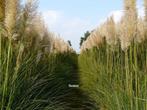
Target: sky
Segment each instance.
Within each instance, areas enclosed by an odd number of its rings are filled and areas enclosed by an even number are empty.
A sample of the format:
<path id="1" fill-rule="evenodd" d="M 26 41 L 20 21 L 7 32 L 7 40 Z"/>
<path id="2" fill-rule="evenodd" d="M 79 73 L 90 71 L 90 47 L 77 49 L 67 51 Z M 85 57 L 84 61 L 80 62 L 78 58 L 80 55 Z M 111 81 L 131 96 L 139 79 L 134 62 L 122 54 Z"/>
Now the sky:
<path id="1" fill-rule="evenodd" d="M 79 47 L 80 38 L 83 36 L 86 31 L 90 31 L 94 29 L 100 25 L 100 24 L 106 20 L 106 18 L 112 15 L 113 15 L 116 22 L 119 21 L 122 15 L 123 11 L 123 0 L 39 0 L 39 10 L 42 14 L 49 31 L 56 33 L 58 35 L 66 41 L 70 40 L 72 44 L 72 46 L 77 52 L 80 50 Z M 137 7 L 141 16 L 143 16 L 143 0 L 138 0 Z"/>

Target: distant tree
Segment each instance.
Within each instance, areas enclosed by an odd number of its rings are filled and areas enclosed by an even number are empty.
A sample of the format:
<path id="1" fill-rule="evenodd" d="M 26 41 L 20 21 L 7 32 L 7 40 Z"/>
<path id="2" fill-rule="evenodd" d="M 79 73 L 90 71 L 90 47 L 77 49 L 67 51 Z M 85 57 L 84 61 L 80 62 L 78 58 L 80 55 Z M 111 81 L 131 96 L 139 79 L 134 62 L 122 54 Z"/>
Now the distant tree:
<path id="1" fill-rule="evenodd" d="M 66 41 L 68 42 L 69 46 L 73 46 L 72 45 L 70 40 Z"/>
<path id="2" fill-rule="evenodd" d="M 86 40 L 89 36 L 91 34 L 88 30 L 84 35 L 84 37 L 81 37 L 80 44 L 80 48 L 85 40 L 86 42 Z"/>

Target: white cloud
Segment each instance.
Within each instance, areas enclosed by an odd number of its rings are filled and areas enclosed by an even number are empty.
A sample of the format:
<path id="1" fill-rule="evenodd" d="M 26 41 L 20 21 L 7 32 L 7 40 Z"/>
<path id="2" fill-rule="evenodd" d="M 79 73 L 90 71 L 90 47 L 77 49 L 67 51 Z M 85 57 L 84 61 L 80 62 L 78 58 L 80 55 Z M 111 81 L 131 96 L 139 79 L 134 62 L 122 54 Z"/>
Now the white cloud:
<path id="1" fill-rule="evenodd" d="M 113 16 L 115 22 L 119 22 L 121 19 L 124 13 L 123 10 L 118 10 L 110 12 L 110 15 L 109 13 L 108 17 Z"/>
<path id="2" fill-rule="evenodd" d="M 139 9 L 138 7 L 138 16 L 143 18 L 145 15 L 144 7 L 140 7 Z"/>
<path id="3" fill-rule="evenodd" d="M 90 30 L 94 29 L 97 25 L 102 23 L 106 21 L 107 18 L 113 15 L 115 22 L 119 22 L 120 21 L 122 16 L 123 16 L 123 10 L 119 10 L 111 11 L 105 19 L 100 20 L 98 24 L 93 23 L 91 20 L 87 19 L 85 19 L 75 16 L 70 17 L 65 14 L 64 12 L 55 10 L 49 10 L 45 12 L 43 12 L 43 15 L 45 22 L 49 28 L 49 30 L 61 35 L 62 38 L 67 41 L 68 40 L 70 40 L 72 42 L 73 48 L 77 51 L 79 51 L 79 46 L 80 38 L 83 34 L 85 32 L 88 30 Z M 144 12 L 143 7 L 139 8 L 138 7 L 139 16 L 142 17 L 144 16 Z"/>
<path id="4" fill-rule="evenodd" d="M 110 15 L 109 13 L 108 17 L 113 16 L 114 17 L 114 21 L 117 22 L 119 22 L 121 19 L 124 13 L 124 11 L 122 10 L 118 10 L 110 12 Z M 145 14 L 144 12 L 144 8 L 143 7 L 139 7 L 138 10 L 138 17 L 139 17 L 143 18 Z M 106 19 L 105 18 L 105 20 L 106 20 Z"/>
<path id="5" fill-rule="evenodd" d="M 47 26 L 51 27 L 50 28 L 54 27 L 57 23 L 61 16 L 61 13 L 58 11 L 53 10 L 49 10 L 45 12 L 43 12 L 43 17 L 45 21 L 46 24 L 47 22 Z"/>
<path id="6" fill-rule="evenodd" d="M 108 18 L 112 16 L 113 16 L 114 20 L 116 23 L 120 21 L 122 17 L 124 12 L 122 11 L 124 10 L 116 10 L 112 11 L 108 14 L 109 15 L 99 21 L 99 24 L 103 24 L 107 19 Z"/>
<path id="7" fill-rule="evenodd" d="M 70 40 L 72 44 L 74 49 L 77 51 L 79 51 L 79 46 L 80 38 L 83 34 L 85 31 L 93 29 L 94 27 L 90 21 L 91 20 L 86 20 L 79 17 L 72 17 L 66 16 L 66 14 L 60 11 L 53 10 L 49 10 L 43 13 L 43 17 L 45 21 L 45 22 L 49 28 L 49 30 L 61 35 L 61 36 L 65 41 Z"/>

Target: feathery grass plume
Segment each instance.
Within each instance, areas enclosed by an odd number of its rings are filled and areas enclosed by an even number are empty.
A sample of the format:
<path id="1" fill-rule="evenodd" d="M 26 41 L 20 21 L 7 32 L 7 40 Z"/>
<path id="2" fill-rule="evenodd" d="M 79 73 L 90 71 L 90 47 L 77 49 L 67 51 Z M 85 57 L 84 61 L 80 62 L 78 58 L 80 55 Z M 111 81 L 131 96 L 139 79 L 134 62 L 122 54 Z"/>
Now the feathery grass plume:
<path id="1" fill-rule="evenodd" d="M 21 41 L 25 41 L 26 34 L 25 36 L 25 34 L 27 30 L 29 30 L 30 27 L 32 30 L 32 25 L 35 24 L 34 19 L 38 18 L 36 17 L 39 16 L 37 10 L 38 5 L 36 0 L 32 0 L 30 1 L 26 1 L 24 5 L 24 7 L 21 7 L 20 12 L 17 18 L 16 28 L 17 32 L 19 35 L 17 39 L 17 40 Z"/>
<path id="2" fill-rule="evenodd" d="M 87 45 L 88 39 L 87 39 L 84 41 L 83 42 L 80 48 L 82 53 L 84 51 L 89 48 L 87 47 L 88 43 Z"/>
<path id="3" fill-rule="evenodd" d="M 99 47 L 99 44 L 101 44 L 103 40 L 103 39 L 100 34 L 99 28 L 96 29 L 92 32 L 91 33 L 89 37 L 88 37 L 86 41 L 84 41 L 80 49 L 81 49 L 81 52 L 86 51 L 84 50 L 90 49 L 94 47 Z"/>
<path id="4" fill-rule="evenodd" d="M 116 35 L 115 22 L 112 15 L 111 17 L 107 19 L 106 24 L 106 33 L 105 34 L 107 43 L 111 45 L 116 45 L 117 42 Z"/>
<path id="5" fill-rule="evenodd" d="M 18 18 L 17 21 L 16 29 L 17 31 L 16 30 L 17 35 L 15 39 L 13 40 L 17 41 L 18 45 L 19 43 L 23 43 L 24 45 L 25 54 L 26 53 L 31 52 L 33 49 L 33 51 L 37 51 L 38 48 L 41 48 L 41 41 L 46 32 L 45 26 L 40 14 L 39 14 L 37 10 L 38 4 L 37 0 L 26 0 L 26 1 L 23 8 L 21 10 L 17 18 Z"/>
<path id="6" fill-rule="evenodd" d="M 130 45 L 132 38 L 131 40 L 128 36 L 127 27 L 126 29 L 126 24 L 125 23 L 121 21 L 122 22 L 118 23 L 117 28 L 118 33 L 117 31 L 120 41 L 121 41 L 121 46 L 122 50 L 127 50 L 128 46 L 130 46 Z"/>
<path id="7" fill-rule="evenodd" d="M 36 16 L 33 20 L 33 24 L 32 22 L 33 28 L 34 28 L 37 33 L 38 31 L 39 36 L 42 38 L 44 34 L 44 30 L 46 30 L 46 27 L 42 17 L 40 13 L 40 16 L 39 14 L 37 15 Z"/>
<path id="8" fill-rule="evenodd" d="M 120 38 L 121 42 L 121 46 L 123 50 L 127 49 L 127 48 L 130 44 L 130 42 L 134 39 L 136 39 L 137 35 L 137 25 L 138 19 L 136 18 L 138 18 L 136 6 L 136 0 L 124 0 L 124 16 L 122 18 L 121 23 L 120 36 L 121 34 Z"/>
<path id="9" fill-rule="evenodd" d="M 13 31 L 16 23 L 17 9 L 18 4 L 18 0 L 5 0 L 5 26 L 8 31 L 8 33 L 11 33 L 11 35 Z"/>
<path id="10" fill-rule="evenodd" d="M 36 15 L 36 16 L 32 21 L 32 23 L 27 26 L 25 30 L 26 35 L 25 38 L 25 42 L 26 40 L 28 44 L 28 48 L 33 48 L 31 49 L 36 50 L 40 48 L 41 48 L 41 43 L 44 43 L 40 41 L 44 40 L 43 39 L 43 37 L 48 37 L 49 35 L 49 33 L 46 27 L 45 26 L 43 21 L 40 15 Z M 47 42 L 47 44 L 50 45 L 50 42 Z M 49 41 L 48 39 L 47 41 Z"/>
<path id="11" fill-rule="evenodd" d="M 81 48 L 81 52 L 85 51 L 89 48 L 88 41 L 89 40 L 87 40 L 83 42 Z"/>
<path id="12" fill-rule="evenodd" d="M 116 26 L 115 22 L 113 18 L 113 16 L 112 16 L 108 18 L 107 21 L 100 25 L 99 30 L 99 32 L 101 36 L 106 38 L 107 43 L 111 45 L 115 45 L 117 43 L 116 32 Z"/>
<path id="13" fill-rule="evenodd" d="M 96 41 L 95 43 L 96 37 L 94 32 L 92 32 L 88 39 L 89 41 L 90 47 L 88 48 L 96 47 Z"/>
<path id="14" fill-rule="evenodd" d="M 67 85 L 73 81 L 78 83 L 78 75 L 76 75 L 78 71 L 77 59 L 77 55 L 72 53 L 73 49 L 68 45 L 68 43 L 59 38 L 60 39 L 56 39 L 54 34 L 48 31 L 44 24 L 39 16 L 36 16 L 33 6 L 32 0 L 29 0 L 23 9 L 22 13 L 20 13 L 18 22 L 13 23 L 17 27 L 7 26 L 7 27 L 10 34 L 8 35 L 12 35 L 14 40 L 18 40 L 17 44 L 17 48 L 13 48 L 12 43 L 6 42 L 1 41 L 1 32 L 0 35 L 0 41 L 2 44 L 2 52 L 0 52 L 2 60 L 0 58 L 1 63 L 0 70 L 2 70 L 0 76 L 0 97 L 3 99 L 0 99 L 0 110 L 15 110 L 19 109 L 26 110 L 30 110 L 34 109 L 38 110 L 42 109 L 47 110 L 70 110 L 75 108 L 80 110 L 85 109 L 90 107 L 86 107 L 85 103 L 91 104 L 83 95 L 79 89 L 69 88 Z M 55 48 L 59 54 L 51 53 L 47 55 L 44 55 L 42 59 L 36 62 L 37 52 L 40 52 L 41 49 L 44 49 L 45 53 L 51 51 L 51 46 L 52 48 L 55 41 Z M 0 32 L 2 30 L 0 26 Z M 15 29 L 15 35 L 13 29 Z"/>
<path id="15" fill-rule="evenodd" d="M 86 52 L 82 52 L 79 57 L 79 63 L 80 81 L 81 89 L 87 93 L 91 98 L 95 100 L 100 109 L 105 110 L 119 110 L 123 109 L 136 110 L 147 110 L 146 96 L 147 97 L 146 91 L 147 85 L 147 76 L 146 72 L 147 56 L 147 40 L 144 40 L 145 24 L 143 19 L 138 19 L 137 15 L 136 6 L 136 0 L 125 0 L 125 12 L 121 22 L 114 25 L 114 21 L 112 19 L 108 19 L 105 23 L 100 26 L 96 34 L 101 36 L 101 38 L 106 38 L 107 42 L 103 42 L 103 43 L 99 49 L 91 48 L 95 42 L 93 41 L 94 37 L 93 32 L 89 37 L 83 44 L 81 47 L 81 51 L 88 49 Z M 112 46 L 107 44 L 114 44 L 108 41 L 113 39 L 114 37 L 118 37 L 118 42 L 116 46 Z"/>
<path id="16" fill-rule="evenodd" d="M 94 43 L 91 35 L 87 38 L 87 49 L 90 49 L 92 47 L 93 43 Z"/>
<path id="17" fill-rule="evenodd" d="M 137 36 L 136 41 L 139 42 L 143 42 L 145 39 L 145 30 L 146 26 L 145 28 L 145 23 L 143 19 L 141 17 L 138 21 L 137 27 L 138 33 L 137 31 Z"/>
<path id="18" fill-rule="evenodd" d="M 38 15 L 38 9 L 37 11 L 38 7 L 38 0 L 26 0 L 25 6 L 24 9 L 24 20 L 25 18 L 27 22 L 26 22 L 28 25 L 34 23 L 34 18 L 35 20 Z"/>
<path id="19" fill-rule="evenodd" d="M 98 47 L 100 43 L 101 45 L 102 41 L 102 38 L 100 34 L 98 29 L 95 29 L 93 33 L 92 31 L 90 38 L 91 36 L 91 48 L 94 47 Z"/>
<path id="20" fill-rule="evenodd" d="M 85 42 L 83 42 L 80 48 L 81 53 L 82 52 L 85 51 Z"/>
<path id="21" fill-rule="evenodd" d="M 105 33 L 106 34 L 107 33 L 106 26 L 106 22 L 105 22 L 99 26 L 99 32 L 102 37 L 106 37 Z"/>
<path id="22" fill-rule="evenodd" d="M 144 0 L 144 4 L 145 14 L 145 21 L 147 24 L 147 0 Z"/>
<path id="23" fill-rule="evenodd" d="M 137 13 L 136 4 L 136 0 L 124 0 L 124 6 L 125 16 L 124 14 L 125 18 L 126 19 L 130 18 L 134 20 L 134 23 L 137 19 Z"/>
<path id="24" fill-rule="evenodd" d="M 0 0 L 0 22 L 3 22 L 4 21 L 5 11 L 5 0 Z"/>
<path id="25" fill-rule="evenodd" d="M 53 45 L 52 49 L 53 47 L 53 52 L 58 53 L 59 52 L 60 53 L 69 52 L 73 52 L 73 50 L 68 43 L 69 42 L 65 42 L 64 40 L 57 36 L 54 36 L 53 41 Z"/>
<path id="26" fill-rule="evenodd" d="M 74 52 L 74 51 L 71 46 L 70 46 L 68 42 L 66 42 L 58 36 L 53 33 L 49 32 L 48 32 L 47 28 L 46 31 L 44 35 L 42 40 L 41 41 L 41 46 L 43 50 L 43 52 L 48 53 L 56 53 L 60 52 L 58 53 L 70 52 Z"/>
<path id="27" fill-rule="evenodd" d="M 9 75 L 9 71 L 13 70 L 9 67 L 12 65 L 10 65 L 12 62 L 12 45 L 11 38 L 13 34 L 13 30 L 14 30 L 16 24 L 17 10 L 18 4 L 18 0 L 5 0 L 5 15 L 4 24 L 5 28 L 7 31 L 7 36 L 9 39 L 10 40 L 6 42 L 9 42 L 5 45 L 6 47 L 4 51 L 7 51 L 7 54 L 5 54 L 6 56 L 5 55 L 6 59 L 5 57 L 6 60 L 5 71 L 3 71 L 3 80 L 2 85 L 3 89 L 2 87 L 1 97 L 2 101 L 1 99 L 1 109 L 5 108 L 6 109 L 10 109 L 10 104 L 8 100 L 7 99 L 8 103 L 7 107 L 5 107 L 6 105 L 5 106 L 6 98 L 5 98 L 9 93 L 9 80 L 10 76 Z M 12 96 L 9 97 L 11 97 L 10 99 L 11 101 Z M 8 46 L 8 50 L 7 48 Z"/>
<path id="28" fill-rule="evenodd" d="M 145 38 L 147 39 L 147 0 L 144 0 L 144 4 L 145 16 L 145 35 L 146 37 Z"/>
<path id="29" fill-rule="evenodd" d="M 42 16 L 41 18 L 41 14 L 39 14 L 37 10 L 38 4 L 37 0 L 26 0 L 25 8 L 24 8 L 22 17 L 20 21 L 21 23 L 22 21 L 22 27 L 24 30 L 26 34 L 25 36 L 23 33 L 23 30 L 21 33 L 23 34 L 25 42 L 27 42 L 28 46 L 29 46 L 28 48 L 36 49 L 36 50 L 40 48 L 39 52 L 40 51 L 42 51 L 44 53 L 50 53 L 51 45 L 51 38 L 54 36 L 53 33 L 49 32 L 43 21 Z"/>
<path id="30" fill-rule="evenodd" d="M 43 53 L 47 54 L 52 52 L 54 50 L 52 49 L 53 41 L 54 33 L 48 31 L 47 29 L 48 28 L 44 29 L 44 33 L 43 37 L 41 41 L 41 46 Z"/>
<path id="31" fill-rule="evenodd" d="M 99 28 L 98 28 L 94 31 L 93 35 L 94 37 L 94 41 L 96 45 L 94 46 L 99 47 L 99 45 L 103 43 L 103 37 L 101 36 Z"/>
<path id="32" fill-rule="evenodd" d="M 74 52 L 72 48 L 69 44 L 70 43 L 66 42 L 57 35 L 48 31 L 47 29 L 45 33 L 47 34 L 44 35 L 42 41 L 41 39 L 41 44 L 43 51 L 43 52 L 48 53 L 59 53 L 70 52 Z"/>

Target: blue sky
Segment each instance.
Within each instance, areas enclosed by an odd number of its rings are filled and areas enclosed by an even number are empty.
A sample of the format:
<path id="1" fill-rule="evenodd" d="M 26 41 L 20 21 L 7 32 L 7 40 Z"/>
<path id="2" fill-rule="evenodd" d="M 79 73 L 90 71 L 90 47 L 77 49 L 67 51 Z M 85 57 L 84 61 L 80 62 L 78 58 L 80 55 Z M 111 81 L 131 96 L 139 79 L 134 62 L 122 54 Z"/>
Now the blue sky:
<path id="1" fill-rule="evenodd" d="M 119 20 L 122 14 L 121 10 L 123 9 L 123 0 L 39 0 L 39 11 L 42 12 L 45 22 L 48 27 L 50 31 L 55 32 L 55 33 L 60 35 L 65 41 L 70 40 L 72 44 L 74 49 L 77 51 L 79 51 L 79 44 L 80 38 L 87 30 L 91 30 L 95 28 L 101 23 L 109 16 L 113 14 L 114 14 L 116 20 Z M 137 6 L 140 10 L 140 13 L 142 13 L 141 8 L 142 10 L 142 1 L 144 0 L 138 0 Z"/>

